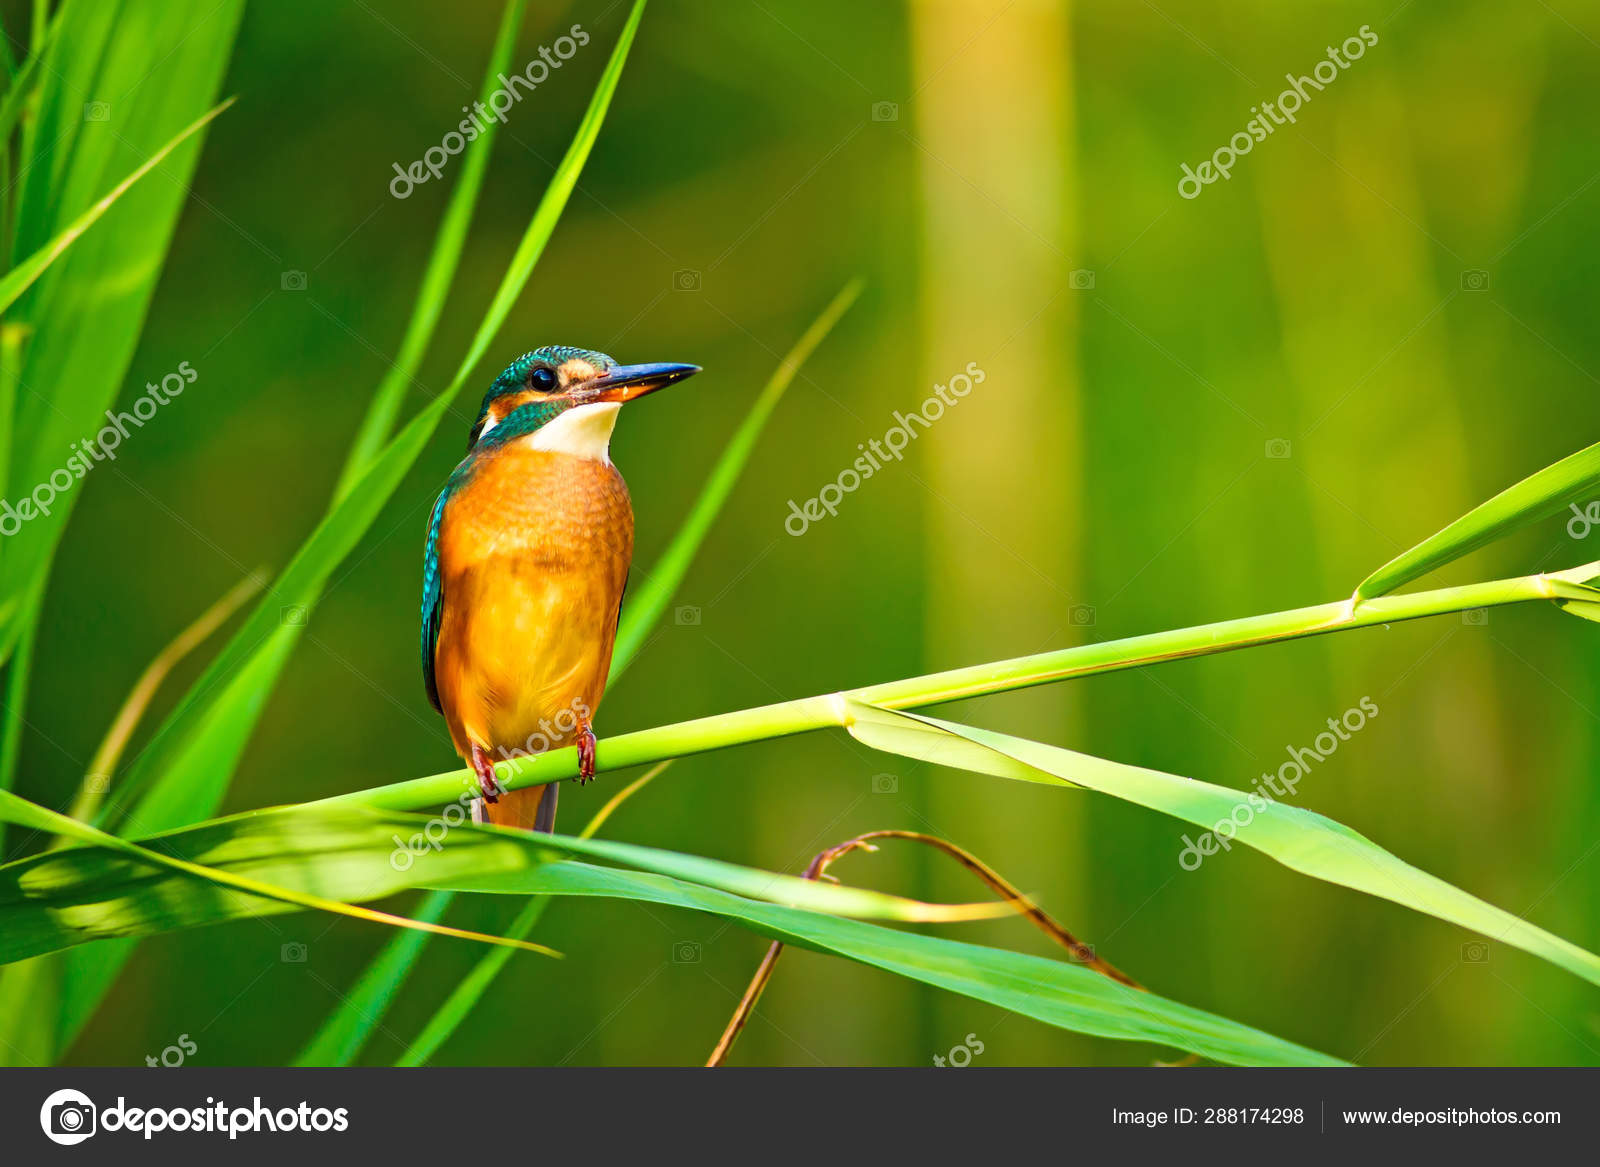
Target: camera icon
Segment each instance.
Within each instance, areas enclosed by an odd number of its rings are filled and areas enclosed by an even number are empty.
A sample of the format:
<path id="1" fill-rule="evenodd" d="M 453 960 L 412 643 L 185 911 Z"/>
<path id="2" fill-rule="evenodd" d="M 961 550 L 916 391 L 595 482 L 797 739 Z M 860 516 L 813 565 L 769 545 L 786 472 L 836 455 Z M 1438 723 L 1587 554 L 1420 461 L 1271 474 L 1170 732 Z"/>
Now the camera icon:
<path id="1" fill-rule="evenodd" d="M 307 624 L 308 616 L 308 609 L 302 605 L 288 605 L 281 608 L 280 613 L 280 624 L 285 626 L 302 627 Z"/>
<path id="2" fill-rule="evenodd" d="M 1068 951 L 1070 963 L 1089 964 L 1095 963 L 1097 959 L 1095 947 L 1090 944 L 1080 943 Z"/>
<path id="3" fill-rule="evenodd" d="M 898 776 L 890 773 L 882 773 L 873 776 L 871 780 L 872 794 L 896 794 L 899 788 Z"/>
<path id="4" fill-rule="evenodd" d="M 1282 460 L 1291 458 L 1292 448 L 1290 440 L 1278 438 L 1266 440 L 1264 450 L 1265 458 Z"/>
<path id="5" fill-rule="evenodd" d="M 52 1130 L 57 1133 L 93 1135 L 97 1114 L 93 1109 L 85 1105 L 71 1102 L 64 1102 L 57 1105 L 52 1112 Z"/>
<path id="6" fill-rule="evenodd" d="M 1461 948 L 1461 959 L 1463 963 L 1472 964 L 1480 964 L 1488 962 L 1490 954 L 1490 947 L 1488 943 L 1480 941 L 1472 941 L 1463 944 Z"/>
<path id="7" fill-rule="evenodd" d="M 1461 614 L 1462 624 L 1469 626 L 1486 626 L 1489 621 L 1488 609 L 1483 608 L 1464 610 Z"/>
<path id="8" fill-rule="evenodd" d="M 692 269 L 681 269 L 673 273 L 672 280 L 672 287 L 674 291 L 685 292 L 696 292 L 701 290 L 702 284 L 702 272 Z"/>
<path id="9" fill-rule="evenodd" d="M 674 617 L 676 625 L 683 627 L 699 627 L 702 622 L 702 610 L 695 606 L 680 606 L 675 609 Z"/>
<path id="10" fill-rule="evenodd" d="M 890 101 L 879 101 L 873 103 L 871 107 L 871 119 L 875 122 L 894 122 L 899 120 L 900 113 L 898 104 Z"/>
<path id="11" fill-rule="evenodd" d="M 672 963 L 683 964 L 700 963 L 702 954 L 702 947 L 699 942 L 689 941 L 678 941 L 672 947 Z"/>
<path id="12" fill-rule="evenodd" d="M 1072 624 L 1076 626 L 1092 626 L 1096 624 L 1097 610 L 1093 605 L 1074 605 L 1070 610 L 1070 619 Z"/>
<path id="13" fill-rule="evenodd" d="M 281 273 L 281 288 L 285 291 L 303 291 L 307 289 L 307 274 L 300 270 L 289 270 Z"/>
<path id="14" fill-rule="evenodd" d="M 1069 287 L 1074 290 L 1093 290 L 1096 286 L 1096 272 L 1088 269 L 1078 269 L 1070 272 L 1069 279 Z"/>
<path id="15" fill-rule="evenodd" d="M 87 1096 L 76 1090 L 64 1089 L 53 1092 L 41 1106 L 40 1119 L 42 1130 L 52 1142 L 63 1145 L 75 1145 L 94 1135 L 97 1130 L 97 1107 Z"/>
<path id="16" fill-rule="evenodd" d="M 109 790 L 110 778 L 108 774 L 100 773 L 95 773 L 88 776 L 85 786 L 88 792 L 98 794 L 104 794 Z"/>
<path id="17" fill-rule="evenodd" d="M 1471 291 L 1482 291 L 1490 289 L 1490 273 L 1481 269 L 1472 269 L 1461 272 L 1460 283 L 1462 290 Z"/>
<path id="18" fill-rule="evenodd" d="M 285 963 L 305 963 L 308 955 L 307 946 L 302 942 L 289 942 L 282 945 L 280 951 L 280 960 Z"/>
<path id="19" fill-rule="evenodd" d="M 83 121 L 88 122 L 106 122 L 110 118 L 110 103 L 97 101 L 86 103 L 83 108 Z"/>

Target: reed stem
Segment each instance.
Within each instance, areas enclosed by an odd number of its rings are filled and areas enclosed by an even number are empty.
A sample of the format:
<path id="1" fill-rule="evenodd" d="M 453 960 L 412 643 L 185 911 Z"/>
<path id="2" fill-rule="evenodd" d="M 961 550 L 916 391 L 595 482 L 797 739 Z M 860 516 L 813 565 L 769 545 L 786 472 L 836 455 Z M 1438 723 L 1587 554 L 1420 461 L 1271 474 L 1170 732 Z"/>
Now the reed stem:
<path id="1" fill-rule="evenodd" d="M 848 724 L 848 700 L 894 709 L 921 707 L 1080 677 L 1336 632 L 1522 602 L 1593 596 L 1582 582 L 1600 575 L 1600 561 L 1561 572 L 1526 576 L 1408 594 L 1336 602 L 1068 648 L 741 710 L 616 736 L 599 742 L 596 755 L 598 770 L 613 770 Z M 308 806 L 358 806 L 405 811 L 426 809 L 457 798 L 477 782 L 469 769 L 462 769 L 323 799 Z M 576 750 L 569 747 L 498 764 L 499 781 L 511 790 L 577 775 Z"/>

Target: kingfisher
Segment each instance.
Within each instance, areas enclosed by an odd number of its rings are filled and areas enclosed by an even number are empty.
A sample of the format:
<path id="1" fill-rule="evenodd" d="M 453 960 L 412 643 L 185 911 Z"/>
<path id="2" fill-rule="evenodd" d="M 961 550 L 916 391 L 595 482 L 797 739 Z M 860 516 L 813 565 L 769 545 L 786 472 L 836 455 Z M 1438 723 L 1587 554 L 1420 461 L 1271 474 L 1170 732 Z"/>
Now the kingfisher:
<path id="1" fill-rule="evenodd" d="M 673 363 L 620 365 L 603 353 L 567 346 L 546 346 L 516 358 L 490 385 L 469 435 L 467 455 L 451 473 L 431 512 L 425 543 L 421 613 L 421 661 L 428 698 L 445 719 L 455 748 L 477 775 L 479 794 L 473 812 L 478 821 L 545 832 L 553 830 L 558 793 L 556 782 L 509 792 L 498 787 L 494 762 L 575 744 L 583 783 L 596 772 L 592 721 L 606 685 L 633 549 L 634 519 L 627 485 L 609 457 L 609 442 L 621 405 L 700 372 L 696 365 Z"/>

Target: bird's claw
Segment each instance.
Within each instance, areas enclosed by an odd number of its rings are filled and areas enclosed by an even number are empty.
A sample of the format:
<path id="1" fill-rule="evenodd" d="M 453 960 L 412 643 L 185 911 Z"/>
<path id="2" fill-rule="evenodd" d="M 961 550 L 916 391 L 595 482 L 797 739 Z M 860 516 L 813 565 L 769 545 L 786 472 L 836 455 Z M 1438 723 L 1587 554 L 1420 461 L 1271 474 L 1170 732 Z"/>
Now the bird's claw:
<path id="1" fill-rule="evenodd" d="M 580 785 L 584 785 L 594 777 L 596 772 L 596 739 L 590 727 L 584 725 L 578 734 L 576 743 L 579 762 L 579 777 Z"/>
<path id="2" fill-rule="evenodd" d="M 481 798 L 488 804 L 496 804 L 503 790 L 496 778 L 493 764 L 480 747 L 474 744 L 471 753 L 471 762 L 478 779 Z"/>

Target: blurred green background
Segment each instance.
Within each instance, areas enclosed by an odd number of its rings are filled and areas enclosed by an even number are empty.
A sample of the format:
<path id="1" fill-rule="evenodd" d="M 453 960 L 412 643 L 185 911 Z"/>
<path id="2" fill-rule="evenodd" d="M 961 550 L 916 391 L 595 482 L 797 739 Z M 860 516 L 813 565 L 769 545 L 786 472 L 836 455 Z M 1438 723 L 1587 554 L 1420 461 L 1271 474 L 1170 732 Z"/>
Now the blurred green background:
<path id="1" fill-rule="evenodd" d="M 600 710 L 601 735 L 946 667 L 1342 597 L 1374 566 L 1510 482 L 1595 439 L 1600 345 L 1592 325 L 1600 146 L 1593 132 L 1600 4 L 1404 3 L 653 0 L 580 190 L 475 386 L 525 349 L 553 341 L 707 368 L 694 383 L 626 411 L 612 449 L 634 492 L 642 572 L 674 531 L 704 474 L 780 356 L 840 286 L 859 273 L 868 290 L 792 388 L 663 625 Z M 250 5 L 224 89 L 242 99 L 213 126 L 124 398 L 188 360 L 199 381 L 89 479 L 56 562 L 40 640 L 19 794 L 64 806 L 117 705 L 151 656 L 249 569 L 282 565 L 323 511 L 356 424 L 399 339 L 453 173 L 397 201 L 388 181 L 454 125 L 476 88 L 500 13 L 495 2 L 345 1 Z M 611 820 L 610 836 L 786 871 L 861 830 L 896 827 L 940 833 L 985 857 L 1109 959 L 1158 992 L 1364 1064 L 1600 1062 L 1600 1011 L 1593 989 L 1552 966 L 1399 907 L 1303 878 L 1243 849 L 1182 871 L 1182 825 L 1116 802 L 910 764 L 828 733 L 683 760 Z M 1595 627 L 1529 606 L 1249 651 L 972 702 L 956 718 L 1243 788 L 1367 696 L 1381 714 L 1311 772 L 1295 801 L 1347 823 L 1414 864 L 1589 948 L 1600 942 L 1600 686 Z M 471 424 L 475 387 L 316 610 L 228 798 L 229 810 L 301 800 L 454 767 L 454 753 L 418 677 L 416 630 L 422 524 Z M 568 959 L 517 956 L 437 1061 L 455 1064 L 694 1064 L 706 1057 L 766 945 L 721 921 L 618 902 L 557 901 L 537 935 Z M 188 1034 L 205 1065 L 290 1060 L 389 933 L 346 920 L 302 914 L 148 940 L 68 1060 L 134 1065 Z M 1147 1064 L 1161 1050 L 1079 1037 L 840 961 L 789 952 L 735 1052 L 734 1064 L 926 1064 L 973 1034 L 985 1047 L 973 1064 Z M 515 61 L 581 23 L 592 42 L 509 114 L 441 332 L 408 409 L 444 385 L 586 103 L 627 9 L 613 0 L 531 5 Z M 1244 126 L 1256 106 L 1366 24 L 1380 41 L 1220 182 L 1182 199 L 1176 181 Z M 793 538 L 784 517 L 970 361 L 987 380 L 828 518 Z M 390 1062 L 482 949 L 436 940 L 365 1057 Z M 1565 566 L 1600 556 L 1556 519 L 1441 573 L 1445 583 Z M 975 898 L 959 872 L 892 845 L 839 865 L 840 877 L 922 897 Z M 960 926 L 962 937 L 1052 954 L 1042 936 L 1016 921 Z M 562 792 L 562 826 L 575 831 L 627 775 Z M 451 919 L 492 931 L 517 905 L 485 897 Z M 201 669 L 203 653 L 167 686 L 157 716 Z"/>

